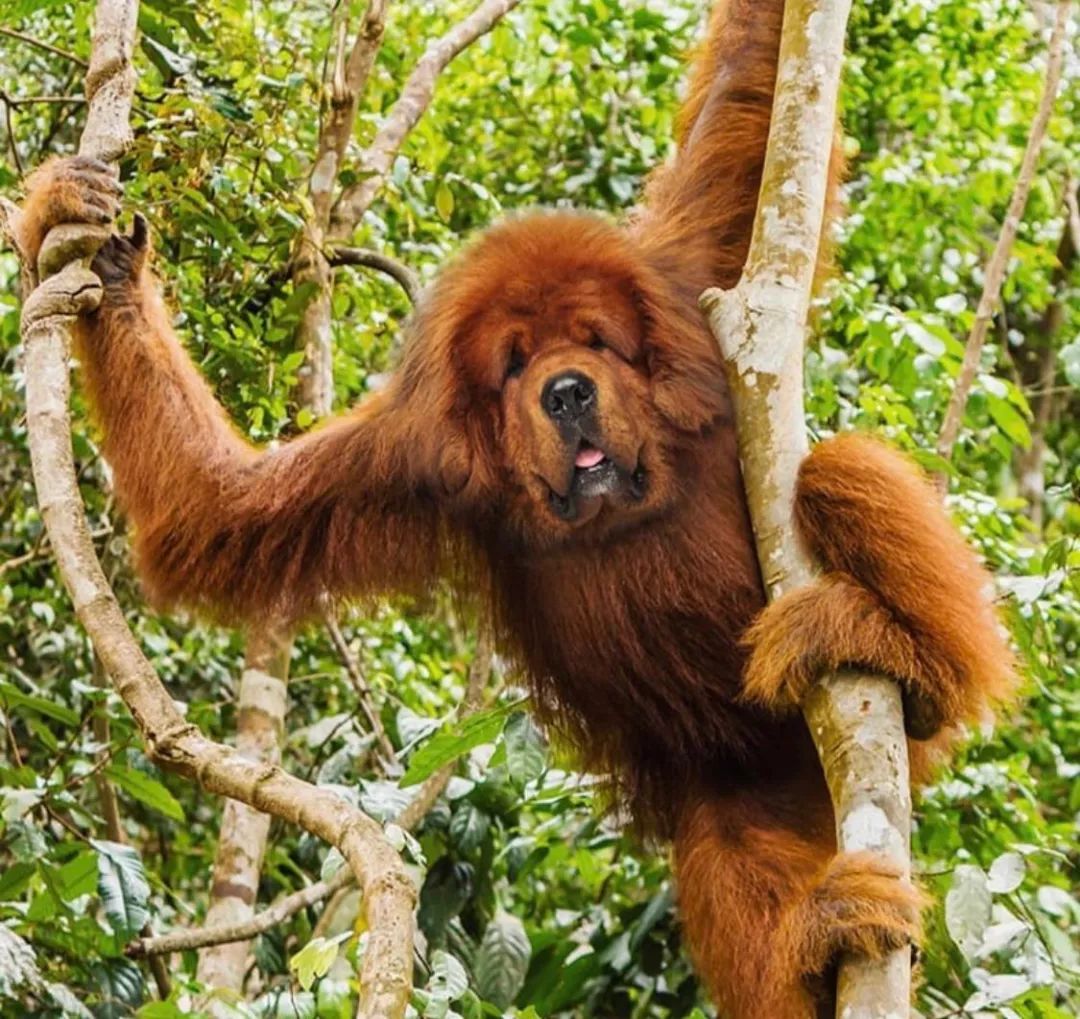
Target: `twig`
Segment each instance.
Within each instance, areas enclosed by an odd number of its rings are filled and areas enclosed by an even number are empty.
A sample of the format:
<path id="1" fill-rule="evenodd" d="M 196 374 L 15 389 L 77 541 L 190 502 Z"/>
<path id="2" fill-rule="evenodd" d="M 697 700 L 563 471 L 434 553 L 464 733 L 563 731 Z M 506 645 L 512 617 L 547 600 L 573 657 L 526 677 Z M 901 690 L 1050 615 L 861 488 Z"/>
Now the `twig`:
<path id="1" fill-rule="evenodd" d="M 291 263 L 292 279 L 296 288 L 312 285 L 311 294 L 301 311 L 295 337 L 295 346 L 305 354 L 298 387 L 301 403 L 318 418 L 331 413 L 333 399 L 332 296 L 333 274 L 322 250 L 324 244 L 337 185 L 338 173 L 352 134 L 359 98 L 365 88 L 382 41 L 389 0 L 370 0 L 347 61 L 345 54 L 345 24 L 340 25 L 326 117 L 321 119 L 316 152 L 309 179 L 311 212 L 297 238 Z"/>
<path id="2" fill-rule="evenodd" d="M 323 613 L 324 623 L 336 650 L 356 691 L 359 703 L 374 736 L 387 763 L 393 764 L 397 759 L 396 752 L 385 731 L 377 708 L 374 703 L 372 690 L 365 677 L 361 666 L 351 651 L 330 608 L 326 608 Z"/>
<path id="3" fill-rule="evenodd" d="M 1068 221 L 1072 247 L 1074 251 L 1080 252 L 1080 201 L 1078 201 L 1078 191 L 1080 191 L 1080 185 L 1071 175 L 1067 175 L 1065 189 L 1065 199 L 1068 216 Z"/>
<path id="4" fill-rule="evenodd" d="M 86 101 L 85 97 L 69 95 L 36 95 L 16 97 L 4 93 L 0 93 L 5 102 L 12 107 L 24 106 L 38 104 L 69 104 L 73 105 L 84 104 Z"/>
<path id="5" fill-rule="evenodd" d="M 1069 15 L 1073 5 L 1072 0 L 1059 0 L 1055 23 L 1049 46 L 1046 74 L 1043 90 L 1036 115 L 1031 127 L 1020 169 L 1005 218 L 994 251 L 986 268 L 984 286 L 977 308 L 975 319 L 967 339 L 961 368 L 944 418 L 937 445 L 937 453 L 946 460 L 950 459 L 962 424 L 965 409 L 978 369 L 989 326 L 998 303 L 1010 256 L 1034 180 L 1039 157 L 1060 83 Z M 940 473 L 935 477 L 939 488 L 944 490 L 948 477 Z"/>
<path id="6" fill-rule="evenodd" d="M 432 43 L 418 61 L 381 129 L 360 160 L 363 177 L 343 192 L 334 207 L 330 227 L 330 237 L 342 241 L 349 236 L 373 200 L 403 143 L 431 103 L 438 77 L 450 62 L 475 40 L 492 29 L 501 18 L 519 4 L 522 0 L 483 0 L 473 13 L 451 28 L 444 36 Z"/>
<path id="7" fill-rule="evenodd" d="M 34 47 L 53 54 L 71 62 L 85 69 L 89 66 L 85 60 L 67 51 L 12 28 L 0 26 L 0 34 L 16 39 Z"/>
<path id="8" fill-rule="evenodd" d="M 369 938 L 360 976 L 360 1015 L 365 1019 L 401 1019 L 411 992 L 415 888 L 397 853 L 385 839 L 380 825 L 331 791 L 304 783 L 277 767 L 249 761 L 232 748 L 212 742 L 185 720 L 136 642 L 96 557 L 75 475 L 70 432 L 68 353 L 74 319 L 101 300 L 101 283 L 82 263 L 104 232 L 87 226 L 56 227 L 38 258 L 42 281 L 23 306 L 22 335 L 26 351 L 27 427 L 36 491 L 60 572 L 76 610 L 116 688 L 134 716 L 150 756 L 159 765 L 198 782 L 208 792 L 231 797 L 299 826 L 339 848 L 363 891 Z M 87 87 L 90 104 L 79 152 L 107 161 L 116 160 L 131 138 L 129 117 L 134 86 L 133 53 L 137 14 L 136 0 L 98 0 Z"/>
<path id="9" fill-rule="evenodd" d="M 828 178 L 846 26 L 852 0 L 787 0 L 767 156 L 750 252 L 740 282 L 730 291 L 709 290 L 702 298 L 724 356 L 737 419 L 740 456 L 762 574 L 770 597 L 811 582 L 815 570 L 795 534 L 792 508 L 798 467 L 807 450 L 803 395 L 803 359 L 809 307 L 826 206 Z M 905 876 L 910 876 L 910 797 L 907 750 L 900 697 L 895 682 L 878 676 L 823 676 L 802 708 L 817 749 L 834 803 L 838 849 L 843 852 L 872 851 L 892 861 Z M 838 978 L 836 1014 L 853 1017 L 907 1015 L 910 1009 L 910 952 L 905 948 L 878 960 L 843 958 Z"/>
<path id="10" fill-rule="evenodd" d="M 334 247 L 327 254 L 329 263 L 332 267 L 349 266 L 359 266 L 373 269 L 388 276 L 398 283 L 411 303 L 415 305 L 419 298 L 422 287 L 419 277 L 410 267 L 388 255 L 371 249 L 352 247 Z"/>
<path id="11" fill-rule="evenodd" d="M 241 923 L 177 931 L 154 938 L 143 938 L 130 943 L 124 950 L 130 957 L 156 956 L 235 941 L 247 941 L 284 923 L 297 913 L 316 904 L 353 885 L 354 875 L 344 868 L 329 879 L 317 882 L 297 892 L 285 896 L 249 920 Z M 492 637 L 486 629 L 479 634 L 476 653 L 470 667 L 465 695 L 461 707 L 462 718 L 478 707 L 491 671 L 493 656 Z M 396 819 L 397 825 L 407 831 L 413 830 L 426 815 L 453 775 L 454 767 L 449 765 L 427 779 Z"/>
<path id="12" fill-rule="evenodd" d="M 9 145 L 16 168 L 20 177 L 25 175 L 25 170 L 19 153 L 14 129 L 13 114 L 14 104 L 5 92 L 0 92 L 0 101 L 4 103 L 6 129 Z"/>

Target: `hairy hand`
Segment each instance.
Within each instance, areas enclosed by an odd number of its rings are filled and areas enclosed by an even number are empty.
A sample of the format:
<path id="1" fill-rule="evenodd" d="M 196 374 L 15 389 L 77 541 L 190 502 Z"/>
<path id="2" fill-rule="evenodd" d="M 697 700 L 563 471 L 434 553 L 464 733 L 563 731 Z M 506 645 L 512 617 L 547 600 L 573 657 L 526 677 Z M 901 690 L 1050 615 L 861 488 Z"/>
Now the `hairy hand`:
<path id="1" fill-rule="evenodd" d="M 27 183 L 27 197 L 15 228 L 19 247 L 28 260 L 36 262 L 41 243 L 50 230 L 62 224 L 87 224 L 105 226 L 111 223 L 119 211 L 122 188 L 108 164 L 88 157 L 75 157 L 50 160 L 33 173 Z"/>
<path id="2" fill-rule="evenodd" d="M 97 274 L 108 292 L 134 285 L 138 280 L 149 250 L 147 222 L 141 214 L 136 214 L 130 235 L 113 235 L 100 249 L 91 264 L 92 271 Z"/>

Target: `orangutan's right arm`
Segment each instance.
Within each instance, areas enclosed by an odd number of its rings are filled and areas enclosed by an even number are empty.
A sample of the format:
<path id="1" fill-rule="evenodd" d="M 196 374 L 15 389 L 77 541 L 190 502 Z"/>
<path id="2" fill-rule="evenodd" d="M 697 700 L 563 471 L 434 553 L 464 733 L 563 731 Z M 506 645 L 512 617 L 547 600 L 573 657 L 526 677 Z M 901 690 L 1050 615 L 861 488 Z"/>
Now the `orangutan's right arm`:
<path id="1" fill-rule="evenodd" d="M 322 593 L 354 595 L 421 588 L 437 568 L 438 511 L 434 499 L 413 477 L 407 426 L 385 395 L 301 438 L 264 453 L 239 436 L 175 337 L 153 276 L 146 267 L 146 223 L 139 217 L 131 237 L 112 237 L 91 265 L 104 284 L 101 308 L 79 322 L 77 348 L 90 401 L 104 432 L 104 452 L 113 470 L 118 499 L 135 526 L 134 544 L 140 573 L 152 598 L 159 604 L 183 603 L 224 619 L 240 620 L 271 612 L 290 619 L 309 613 Z M 108 220 L 110 194 L 98 166 L 61 160 L 38 172 L 23 210 L 19 244 L 33 258 L 43 236 L 59 222 Z"/>

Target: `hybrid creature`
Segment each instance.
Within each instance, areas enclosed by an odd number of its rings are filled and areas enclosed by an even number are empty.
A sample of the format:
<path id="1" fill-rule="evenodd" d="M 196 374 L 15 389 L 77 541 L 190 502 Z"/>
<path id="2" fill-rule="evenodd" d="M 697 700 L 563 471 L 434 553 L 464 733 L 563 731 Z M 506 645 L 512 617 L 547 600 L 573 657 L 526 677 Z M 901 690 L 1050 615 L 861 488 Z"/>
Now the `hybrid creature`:
<path id="1" fill-rule="evenodd" d="M 146 223 L 106 243 L 92 265 L 105 286 L 101 307 L 80 322 L 77 350 L 121 503 L 133 524 L 137 566 L 157 606 L 184 605 L 223 620 L 303 619 L 323 600 L 423 592 L 440 578 L 481 599 L 503 648 L 529 675 L 538 714 L 574 743 L 584 767 L 610 777 L 613 796 L 646 835 L 672 840 L 682 922 L 692 957 L 726 1019 L 810 1019 L 829 1014 L 829 974 L 840 952 L 877 955 L 918 939 L 920 894 L 874 856 L 837 854 L 831 800 L 798 704 L 820 671 L 853 665 L 894 676 L 904 692 L 915 775 L 923 778 L 966 722 L 979 717 L 1011 687 L 1012 661 L 988 596 L 989 579 L 912 463 L 872 438 L 848 434 L 819 444 L 802 467 L 795 510 L 800 533 L 823 569 L 819 581 L 766 607 L 737 457 L 734 421 L 718 349 L 697 304 L 703 289 L 737 282 L 749 244 L 766 148 L 784 7 L 782 0 L 720 0 L 693 68 L 674 157 L 649 180 L 640 208 L 621 226 L 585 212 L 537 212 L 497 225 L 469 243 L 425 294 L 410 324 L 408 344 L 388 387 L 322 427 L 271 450 L 254 449 L 238 434 L 178 342 L 148 264 Z M 48 229 L 66 222 L 110 223 L 119 209 L 119 188 L 105 166 L 76 158 L 49 162 L 31 179 L 20 230 L 21 247 L 33 259 Z"/>

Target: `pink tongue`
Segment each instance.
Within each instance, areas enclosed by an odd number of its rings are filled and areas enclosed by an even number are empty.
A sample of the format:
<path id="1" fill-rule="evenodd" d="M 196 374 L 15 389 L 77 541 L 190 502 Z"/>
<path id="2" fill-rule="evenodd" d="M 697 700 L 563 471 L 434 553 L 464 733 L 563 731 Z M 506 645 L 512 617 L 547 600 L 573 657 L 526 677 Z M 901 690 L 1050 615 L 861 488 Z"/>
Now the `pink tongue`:
<path id="1" fill-rule="evenodd" d="M 605 456 L 602 450 L 589 446 L 585 446 L 578 450 L 575 460 L 575 464 L 577 468 L 587 469 L 595 467 L 603 461 Z"/>

